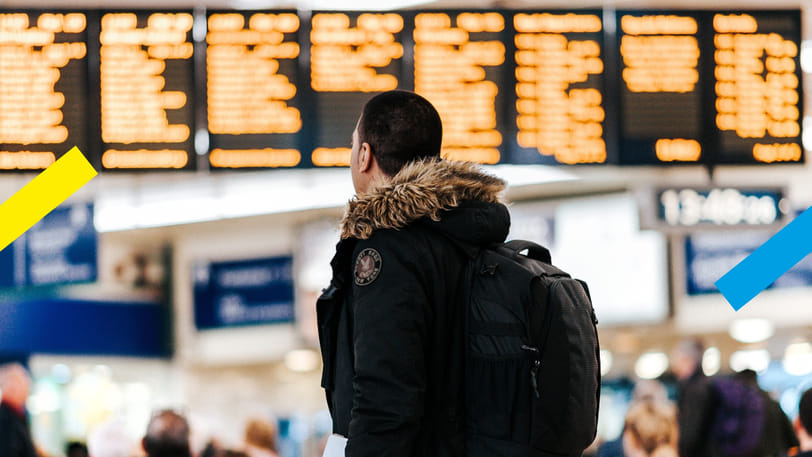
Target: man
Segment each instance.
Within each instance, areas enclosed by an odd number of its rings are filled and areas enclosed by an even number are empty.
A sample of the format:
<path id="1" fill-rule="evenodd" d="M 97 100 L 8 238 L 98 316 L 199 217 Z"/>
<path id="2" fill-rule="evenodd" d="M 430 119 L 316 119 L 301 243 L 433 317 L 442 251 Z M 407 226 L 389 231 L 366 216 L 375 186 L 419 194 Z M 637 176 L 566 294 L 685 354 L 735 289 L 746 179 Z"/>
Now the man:
<path id="1" fill-rule="evenodd" d="M 789 449 L 798 446 L 798 441 L 790 421 L 777 401 L 771 397 L 769 393 L 761 389 L 756 372 L 751 369 L 746 369 L 735 374 L 736 379 L 758 391 L 764 401 L 765 409 L 764 425 L 757 452 L 759 456 L 772 456 L 785 455 Z"/>
<path id="2" fill-rule="evenodd" d="M 25 408 L 25 403 L 30 391 L 30 378 L 25 368 L 17 362 L 0 366 L 0 395 L 2 399 L 0 403 L 0 457 L 36 457 L 37 453 L 31 438 Z"/>
<path id="3" fill-rule="evenodd" d="M 812 387 L 802 395 L 799 405 L 799 411 L 798 416 L 794 422 L 794 428 L 800 443 L 799 452 L 795 457 L 812 457 Z"/>
<path id="4" fill-rule="evenodd" d="M 372 98 L 364 107 L 352 137 L 351 174 L 356 193 L 342 222 L 342 236 L 332 263 L 333 279 L 318 302 L 319 333 L 324 363 L 322 382 L 333 419 L 334 432 L 347 437 L 346 457 L 462 456 L 464 451 L 464 318 L 465 266 L 480 246 L 504 241 L 509 229 L 508 209 L 497 200 L 505 185 L 500 179 L 484 174 L 475 165 L 440 160 L 442 126 L 438 113 L 428 101 L 412 92 L 390 91 Z"/>
<path id="5" fill-rule="evenodd" d="M 168 410 L 155 412 L 148 425 L 146 434 L 142 441 L 142 446 L 148 457 L 191 457 L 189 439 L 189 427 L 187 421 L 183 416 Z"/>
<path id="6" fill-rule="evenodd" d="M 703 343 L 695 339 L 686 339 L 679 342 L 672 354 L 672 369 L 679 382 L 678 407 L 679 442 L 678 448 L 680 457 L 713 457 L 715 453 L 710 433 L 717 400 L 713 393 L 710 379 L 706 377 L 702 371 L 701 364 L 704 351 Z"/>

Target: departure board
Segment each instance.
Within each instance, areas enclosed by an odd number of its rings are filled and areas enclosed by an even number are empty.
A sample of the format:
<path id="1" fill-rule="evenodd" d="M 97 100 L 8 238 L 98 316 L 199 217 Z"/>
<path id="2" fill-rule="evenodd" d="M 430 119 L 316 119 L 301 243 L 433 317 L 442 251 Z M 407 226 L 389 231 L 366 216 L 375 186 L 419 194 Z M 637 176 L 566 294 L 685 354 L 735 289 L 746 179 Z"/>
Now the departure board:
<path id="1" fill-rule="evenodd" d="M 765 163 L 802 161 L 801 125 L 802 101 L 800 89 L 801 72 L 800 61 L 801 20 L 799 11 L 717 13 L 712 15 L 714 74 L 716 81 L 714 88 L 716 115 L 715 122 L 718 133 L 715 163 Z"/>
<path id="2" fill-rule="evenodd" d="M 511 70 L 505 66 L 506 48 L 504 43 L 505 15 L 500 12 L 437 12 L 417 13 L 414 18 L 414 91 L 422 95 L 432 102 L 437 109 L 443 122 L 443 156 L 455 160 L 467 160 L 490 164 L 499 162 L 502 156 L 503 134 L 505 126 L 502 107 L 505 102 L 505 82 Z"/>
<path id="3" fill-rule="evenodd" d="M 700 78 L 700 15 L 683 12 L 634 12 L 618 11 L 617 16 L 617 31 L 620 56 L 620 108 L 619 112 L 620 144 L 620 163 L 637 164 L 650 164 L 674 162 L 698 163 L 702 155 L 704 138 L 702 130 L 703 112 L 702 100 L 703 83 Z"/>
<path id="4" fill-rule="evenodd" d="M 194 167 L 193 135 L 195 94 L 194 89 L 192 28 L 194 19 L 190 12 L 107 12 L 101 15 L 99 69 L 102 154 L 102 164 L 105 169 L 185 169 Z"/>
<path id="5" fill-rule="evenodd" d="M 365 103 L 376 94 L 395 89 L 416 91 L 435 105 L 443 122 L 443 157 L 489 164 L 668 166 L 683 164 L 708 166 L 804 163 L 800 10 L 651 10 L 577 9 L 352 11 L 240 10 L 4 10 L 0 9 L 0 172 L 43 170 L 76 144 L 101 171 L 170 170 L 219 170 L 335 167 L 350 165 L 351 135 Z"/>
<path id="6" fill-rule="evenodd" d="M 604 122 L 606 118 L 604 88 L 603 29 L 600 11 L 585 12 L 518 12 L 513 17 L 515 53 L 515 121 L 514 132 L 515 144 L 510 159 L 512 163 L 575 164 L 582 163 L 606 163 L 607 149 L 604 137 Z"/>
<path id="7" fill-rule="evenodd" d="M 296 134 L 302 130 L 302 118 L 297 96 L 300 20 L 294 11 L 275 11 L 271 13 L 223 12 L 209 13 L 207 20 L 206 74 L 207 78 L 206 91 L 208 129 L 210 136 L 210 148 L 209 161 L 212 168 L 294 167 L 302 161 Z"/>
<path id="8" fill-rule="evenodd" d="M 316 108 L 315 122 L 316 138 L 311 158 L 314 166 L 349 166 L 350 152 L 350 140 L 361 110 L 366 101 L 378 93 L 401 88 L 402 62 L 404 54 L 403 40 L 404 18 L 398 13 L 329 12 L 315 12 L 311 20 L 310 43 L 310 77 Z"/>
<path id="9" fill-rule="evenodd" d="M 78 146 L 82 151 L 87 152 L 87 16 L 81 12 L 0 12 L 0 170 L 37 170 L 45 168 L 74 146 Z"/>

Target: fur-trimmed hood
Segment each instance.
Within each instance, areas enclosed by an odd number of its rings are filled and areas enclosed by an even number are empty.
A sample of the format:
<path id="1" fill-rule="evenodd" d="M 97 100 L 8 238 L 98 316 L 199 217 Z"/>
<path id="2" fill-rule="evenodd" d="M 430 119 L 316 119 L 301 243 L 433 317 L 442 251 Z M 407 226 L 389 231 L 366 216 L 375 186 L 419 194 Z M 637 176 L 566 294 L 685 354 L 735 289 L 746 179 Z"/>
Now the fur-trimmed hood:
<path id="1" fill-rule="evenodd" d="M 342 222 L 341 238 L 368 239 L 374 231 L 381 229 L 401 229 L 413 222 L 422 219 L 437 223 L 446 218 L 450 211 L 456 208 L 473 210 L 475 214 L 467 214 L 467 231 L 479 233 L 497 231 L 495 236 L 504 238 L 510 225 L 506 207 L 499 202 L 499 195 L 505 188 L 505 182 L 499 178 L 485 173 L 474 163 L 432 159 L 408 164 L 394 177 L 351 200 Z M 472 222 L 496 227 L 481 227 L 469 226 Z"/>

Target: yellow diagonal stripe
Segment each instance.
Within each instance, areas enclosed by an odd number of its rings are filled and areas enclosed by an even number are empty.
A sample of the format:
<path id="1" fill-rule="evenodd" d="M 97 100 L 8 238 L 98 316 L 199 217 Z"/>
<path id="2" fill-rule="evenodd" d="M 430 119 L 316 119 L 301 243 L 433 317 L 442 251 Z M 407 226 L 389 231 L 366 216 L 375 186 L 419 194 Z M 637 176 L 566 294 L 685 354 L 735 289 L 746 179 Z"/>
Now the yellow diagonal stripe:
<path id="1" fill-rule="evenodd" d="M 0 250 L 4 249 L 20 236 L 98 174 L 77 147 L 73 148 L 32 180 L 0 206 Z"/>

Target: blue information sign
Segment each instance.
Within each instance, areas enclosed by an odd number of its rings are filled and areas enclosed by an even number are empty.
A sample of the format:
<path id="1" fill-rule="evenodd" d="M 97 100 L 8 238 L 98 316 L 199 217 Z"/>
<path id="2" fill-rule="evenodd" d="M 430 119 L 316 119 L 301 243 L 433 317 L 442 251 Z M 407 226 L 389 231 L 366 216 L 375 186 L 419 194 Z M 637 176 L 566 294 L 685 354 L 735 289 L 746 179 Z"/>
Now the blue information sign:
<path id="1" fill-rule="evenodd" d="M 291 256 L 201 264 L 195 265 L 194 274 L 195 325 L 199 329 L 209 329 L 236 326 L 292 322 L 294 318 L 294 288 Z"/>
<path id="2" fill-rule="evenodd" d="M 0 287 L 14 287 L 51 285 L 89 282 L 96 281 L 98 274 L 98 263 L 97 254 L 98 238 L 93 221 L 93 203 L 82 203 L 55 209 L 8 247 L 0 252 Z"/>
<path id="3" fill-rule="evenodd" d="M 694 295 L 719 292 L 714 283 L 726 273 L 770 238 L 775 232 L 763 230 L 752 230 L 750 231 L 733 231 L 699 232 L 686 237 L 685 245 L 686 261 L 686 290 L 689 295 Z M 777 279 L 769 288 L 781 288 L 805 286 L 812 286 L 812 256 L 807 256 L 786 273 Z"/>

